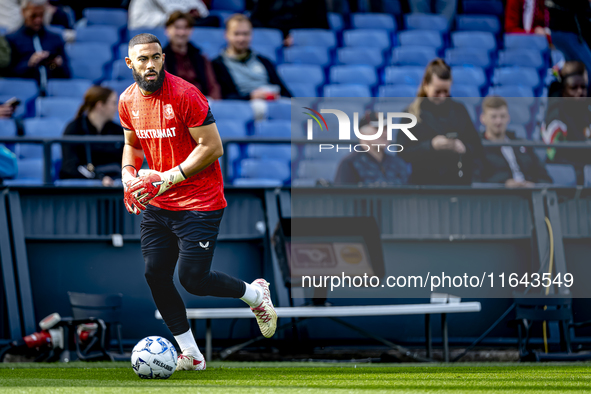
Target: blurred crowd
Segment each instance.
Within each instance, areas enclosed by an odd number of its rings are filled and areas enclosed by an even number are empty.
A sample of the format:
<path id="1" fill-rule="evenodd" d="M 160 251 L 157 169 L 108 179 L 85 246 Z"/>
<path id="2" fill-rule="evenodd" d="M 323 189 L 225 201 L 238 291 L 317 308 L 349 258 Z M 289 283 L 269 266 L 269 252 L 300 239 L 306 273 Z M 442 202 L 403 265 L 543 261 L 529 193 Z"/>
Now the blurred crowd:
<path id="1" fill-rule="evenodd" d="M 489 0 L 415 0 L 399 1 L 377 0 L 267 0 L 239 1 L 217 0 L 132 0 L 128 1 L 2 0 L 0 7 L 0 82 L 15 79 L 35 80 L 39 97 L 52 97 L 52 80 L 85 79 L 79 68 L 106 61 L 96 58 L 100 54 L 85 52 L 82 61 L 74 57 L 76 45 L 101 41 L 100 30 L 89 30 L 89 11 L 96 7 L 128 10 L 110 49 L 120 59 L 101 67 L 98 78 L 89 78 L 91 86 L 85 86 L 83 98 L 74 116 L 61 131 L 65 135 L 122 135 L 117 118 L 117 97 L 133 77 L 120 60 L 126 55 L 125 46 L 131 32 L 161 32 L 166 70 L 194 84 L 212 101 L 237 100 L 249 103 L 254 124 L 274 119 L 270 103 L 289 103 L 288 98 L 302 95 L 301 82 L 285 79 L 289 69 L 279 65 L 280 54 L 288 64 L 288 48 L 322 45 L 314 42 L 314 29 L 334 31 L 337 43 L 346 40 L 343 26 L 355 27 L 352 15 L 389 15 L 395 25 L 409 25 L 408 15 L 436 15 L 443 24 L 440 30 L 443 43 L 427 61 L 408 65 L 421 68 L 422 79 L 416 88 L 416 97 L 403 108 L 417 117 L 418 123 L 413 130 L 419 141 L 409 141 L 399 133 L 398 141 L 405 149 L 397 154 L 372 149 L 366 154 L 355 153 L 339 159 L 334 177 L 323 181 L 336 184 L 371 185 L 411 184 L 468 185 L 475 182 L 502 184 L 508 187 L 531 187 L 538 183 L 554 183 L 565 173 L 549 174 L 547 164 L 571 166 L 576 184 L 585 184 L 586 166 L 591 165 L 591 150 L 551 148 L 562 141 L 588 143 L 591 137 L 591 107 L 587 101 L 591 60 L 591 8 L 589 0 Z M 454 99 L 455 66 L 476 66 L 469 61 L 454 64 L 452 55 L 441 56 L 448 43 L 456 40 L 449 33 L 459 27 L 458 15 L 473 14 L 470 7 L 480 7 L 503 27 L 494 36 L 494 51 L 490 53 L 489 65 L 481 67 L 486 82 L 492 77 L 492 63 L 502 64 L 501 55 L 495 51 L 505 34 L 543 37 L 545 48 L 540 50 L 543 66 L 535 65 L 535 83 L 525 91 L 548 97 L 537 108 L 542 112 L 538 128 L 533 120 L 529 131 L 512 130 L 512 102 L 492 86 L 486 91 L 487 82 L 480 85 L 475 97 L 487 96 L 471 108 L 466 100 Z M 55 175 L 61 179 L 93 179 L 105 186 L 113 186 L 120 173 L 121 144 L 63 144 L 61 166 Z M 16 119 L 17 135 L 27 135 L 22 120 L 40 115 L 17 95 L 11 97 L 0 90 L 0 119 Z M 405 67 L 405 63 L 381 54 L 392 50 L 395 43 L 379 50 L 379 63 L 370 65 L 378 79 L 387 79 L 389 64 Z M 513 142 L 524 138 L 544 141 L 550 147 L 542 154 L 527 146 L 487 147 L 483 142 Z M 208 28 L 223 31 L 223 45 L 217 46 L 209 42 L 195 43 L 194 31 Z M 360 133 L 373 136 L 379 126 L 377 111 L 369 110 L 359 124 Z M 335 62 L 313 64 L 322 71 L 321 80 L 333 80 L 332 64 L 347 64 L 335 53 L 337 44 L 327 50 L 330 58 L 339 57 Z M 240 160 L 249 158 L 249 149 L 239 148 L 228 163 L 240 174 Z M 310 96 L 333 96 L 331 86 L 320 84 L 314 87 Z M 375 81 L 367 90 L 367 96 L 389 97 Z M 253 33 L 256 29 L 269 35 L 253 47 Z M 266 40 L 279 40 L 280 49 L 267 50 Z M 308 64 L 299 60 L 290 62 L 304 70 Z M 365 65 L 365 60 L 358 55 L 353 65 Z M 297 33 L 306 30 L 309 34 L 303 39 Z M 393 80 L 392 89 L 405 83 Z M 297 160 L 308 158 L 300 151 Z M 113 75 L 110 84 L 105 74 Z M 0 154 L 11 155 L 4 148 Z M 246 172 L 235 177 L 248 177 Z"/>

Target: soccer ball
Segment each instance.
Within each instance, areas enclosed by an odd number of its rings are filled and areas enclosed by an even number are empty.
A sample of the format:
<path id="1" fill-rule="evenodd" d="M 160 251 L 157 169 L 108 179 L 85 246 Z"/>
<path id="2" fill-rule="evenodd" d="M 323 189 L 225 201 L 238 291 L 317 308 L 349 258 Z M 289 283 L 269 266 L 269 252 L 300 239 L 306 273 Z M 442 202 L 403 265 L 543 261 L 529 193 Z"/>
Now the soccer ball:
<path id="1" fill-rule="evenodd" d="M 133 369 L 138 376 L 143 379 L 167 379 L 174 373 L 177 363 L 177 351 L 170 341 L 162 337 L 156 336 L 150 336 L 139 341 L 133 349 L 131 357 L 131 362 Z"/>

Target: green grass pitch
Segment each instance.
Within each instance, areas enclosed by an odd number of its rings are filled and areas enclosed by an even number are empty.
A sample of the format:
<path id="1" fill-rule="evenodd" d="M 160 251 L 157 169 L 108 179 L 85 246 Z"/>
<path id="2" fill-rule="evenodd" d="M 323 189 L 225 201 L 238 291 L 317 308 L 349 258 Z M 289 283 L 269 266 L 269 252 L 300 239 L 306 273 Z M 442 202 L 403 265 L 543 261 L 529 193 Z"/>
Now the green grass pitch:
<path id="1" fill-rule="evenodd" d="M 142 380 L 137 377 L 128 363 L 93 363 L 74 362 L 67 364 L 0 363 L 0 392 L 21 393 L 143 393 L 151 392 L 232 393 L 326 393 L 330 392 L 351 393 L 494 393 L 560 393 L 591 392 L 591 363 L 551 364 L 499 363 L 447 365 L 441 364 L 388 364 L 282 363 L 210 362 L 206 371 L 201 372 L 177 371 L 167 380 Z"/>

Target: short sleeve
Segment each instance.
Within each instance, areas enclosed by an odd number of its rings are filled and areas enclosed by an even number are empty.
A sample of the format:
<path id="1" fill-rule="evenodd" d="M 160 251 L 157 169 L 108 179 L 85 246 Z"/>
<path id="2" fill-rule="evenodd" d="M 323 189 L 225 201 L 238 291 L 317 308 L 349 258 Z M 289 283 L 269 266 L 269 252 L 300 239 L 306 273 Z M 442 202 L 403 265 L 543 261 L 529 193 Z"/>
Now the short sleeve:
<path id="1" fill-rule="evenodd" d="M 209 104 L 206 98 L 196 87 L 192 89 L 188 89 L 182 97 L 181 112 L 184 117 L 184 123 L 189 128 L 198 127 L 203 125 L 210 112 L 209 109 Z"/>
<path id="2" fill-rule="evenodd" d="M 131 123 L 128 112 L 126 102 L 123 98 L 123 94 L 122 94 L 119 101 L 118 108 L 121 126 L 125 129 L 135 131 Z"/>

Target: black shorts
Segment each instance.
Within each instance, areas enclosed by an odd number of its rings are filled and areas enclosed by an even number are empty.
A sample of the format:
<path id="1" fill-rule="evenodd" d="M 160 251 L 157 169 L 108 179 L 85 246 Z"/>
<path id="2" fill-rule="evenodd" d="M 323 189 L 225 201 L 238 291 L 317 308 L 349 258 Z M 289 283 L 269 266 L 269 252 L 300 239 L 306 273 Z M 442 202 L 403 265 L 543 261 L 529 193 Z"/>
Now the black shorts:
<path id="1" fill-rule="evenodd" d="M 148 252 L 166 249 L 169 253 L 182 254 L 197 254 L 201 256 L 209 255 L 213 256 L 219 230 L 219 226 L 225 209 L 210 211 L 171 211 L 148 205 L 141 222 L 141 244 L 143 252 Z"/>

